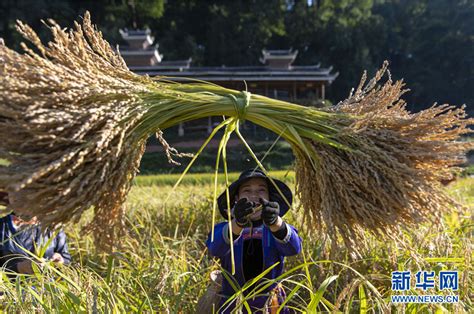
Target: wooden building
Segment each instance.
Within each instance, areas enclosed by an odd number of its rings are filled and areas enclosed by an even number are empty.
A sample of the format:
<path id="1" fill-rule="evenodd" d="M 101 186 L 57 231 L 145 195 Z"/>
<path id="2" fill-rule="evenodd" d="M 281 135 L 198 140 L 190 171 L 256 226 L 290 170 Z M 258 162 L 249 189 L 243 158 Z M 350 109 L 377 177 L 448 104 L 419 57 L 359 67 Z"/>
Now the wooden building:
<path id="1" fill-rule="evenodd" d="M 260 60 L 262 64 L 258 66 L 214 67 L 195 67 L 191 66 L 192 59 L 167 61 L 163 59 L 163 55 L 158 52 L 158 45 L 152 46 L 154 40 L 150 35 L 150 30 L 140 30 L 136 31 L 120 30 L 122 37 L 129 45 L 123 47 L 119 47 L 119 51 L 131 70 L 138 74 L 154 76 L 164 76 L 173 77 L 174 81 L 187 82 L 189 78 L 212 82 L 225 87 L 239 90 L 243 90 L 246 84 L 249 92 L 287 101 L 308 105 L 318 105 L 324 101 L 326 88 L 337 78 L 338 73 L 332 73 L 332 67 L 324 68 L 318 65 L 297 66 L 293 64 L 298 54 L 298 50 L 263 50 Z M 193 121 L 179 127 L 179 135 L 184 135 L 185 130 L 193 130 L 205 128 L 210 133 L 214 125 L 210 117 L 206 123 Z"/>

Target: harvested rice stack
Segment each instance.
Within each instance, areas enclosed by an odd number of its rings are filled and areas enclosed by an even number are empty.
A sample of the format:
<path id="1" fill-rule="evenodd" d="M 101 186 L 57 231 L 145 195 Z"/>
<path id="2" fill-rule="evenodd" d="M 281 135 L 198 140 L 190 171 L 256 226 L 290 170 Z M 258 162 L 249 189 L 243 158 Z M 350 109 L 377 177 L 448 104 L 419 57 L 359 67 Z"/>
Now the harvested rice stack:
<path id="1" fill-rule="evenodd" d="M 348 247 L 356 253 L 367 230 L 374 234 L 395 238 L 401 227 L 410 227 L 420 221 L 431 219 L 437 223 L 442 212 L 455 204 L 438 188 L 437 180 L 450 176 L 450 167 L 463 161 L 463 154 L 472 144 L 455 142 L 459 136 L 469 131 L 467 127 L 472 121 L 465 118 L 463 109 L 440 106 L 415 114 L 408 113 L 399 98 L 403 92 L 402 83 L 389 80 L 381 87 L 377 83 L 386 71 L 386 65 L 366 87 L 364 80 L 354 94 L 330 111 L 320 111 L 206 83 L 180 84 L 169 82 L 164 78 L 152 79 L 133 74 L 92 25 L 87 13 L 81 26 L 76 23 L 74 31 L 66 32 L 52 21 L 48 23 L 55 39 L 45 47 L 29 27 L 19 23 L 18 30 L 36 47 L 37 53 L 24 46 L 26 54 L 20 54 L 0 45 L 0 158 L 9 160 L 10 166 L 0 166 L 0 190 L 9 191 L 11 208 L 22 214 L 38 216 L 43 223 L 52 225 L 79 218 L 84 211 L 91 207 L 95 209 L 95 219 L 89 227 L 97 236 L 98 244 L 109 245 L 113 243 L 121 224 L 124 202 L 144 149 L 144 144 L 149 135 L 157 134 L 170 160 L 177 154 L 163 139 L 161 130 L 185 121 L 211 116 L 227 116 L 226 120 L 218 127 L 237 132 L 239 120 L 247 119 L 279 134 L 292 145 L 296 158 L 297 191 L 302 201 L 307 228 L 328 235 L 334 240 L 340 235 Z"/>
<path id="2" fill-rule="evenodd" d="M 122 206 L 144 150 L 145 138 L 139 138 L 131 131 L 139 122 L 145 111 L 137 94 L 145 89 L 141 78 L 130 73 L 124 63 L 99 36 L 89 37 L 91 44 L 86 41 L 83 31 L 87 34 L 95 34 L 89 22 L 84 23 L 84 29 L 79 28 L 69 36 L 51 21 L 55 42 L 46 47 L 42 45 L 35 33 L 26 25 L 18 23 L 18 30 L 34 44 L 40 53 L 39 55 L 23 46 L 27 54 L 18 54 L 5 46 L 1 47 L 0 128 L 1 143 L 0 157 L 11 161 L 11 166 L 0 168 L 0 185 L 8 190 L 11 208 L 20 213 L 31 216 L 36 214 L 45 225 L 67 221 L 74 217 L 78 218 L 85 208 L 94 207 L 98 235 L 105 243 L 113 241 L 111 230 L 121 230 L 113 227 L 121 222 Z"/>
<path id="3" fill-rule="evenodd" d="M 446 105 L 431 108 L 417 114 L 411 114 L 406 111 L 404 102 L 399 99 L 404 91 L 402 82 L 393 83 L 389 80 L 381 87 L 374 84 L 386 73 L 386 63 L 373 80 L 363 89 L 359 88 L 356 93 L 333 109 L 337 111 L 359 116 L 350 126 L 340 132 L 336 140 L 351 150 L 342 150 L 311 141 L 310 144 L 318 156 L 316 167 L 311 167 L 308 158 L 303 154 L 298 154 L 296 171 L 299 195 L 304 206 L 305 218 L 309 220 L 306 225 L 317 226 L 314 231 L 322 231 L 336 242 L 337 235 L 341 235 L 347 247 L 352 248 L 357 257 L 357 248 L 364 246 L 364 232 L 369 229 L 374 235 L 382 237 L 386 235 L 395 240 L 399 240 L 401 229 L 416 228 L 416 224 L 428 220 L 439 225 L 442 214 L 460 206 L 442 191 L 439 180 L 453 177 L 454 166 L 463 162 L 466 150 L 473 147 L 472 143 L 460 143 L 455 141 L 461 134 L 469 132 L 463 109 L 456 109 Z"/>

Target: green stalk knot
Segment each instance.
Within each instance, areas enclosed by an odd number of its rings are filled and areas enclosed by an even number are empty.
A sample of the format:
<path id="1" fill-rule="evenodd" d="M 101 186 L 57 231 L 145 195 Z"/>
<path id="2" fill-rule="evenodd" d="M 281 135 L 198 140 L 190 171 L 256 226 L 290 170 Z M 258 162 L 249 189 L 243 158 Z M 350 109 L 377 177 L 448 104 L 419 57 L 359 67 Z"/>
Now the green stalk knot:
<path id="1" fill-rule="evenodd" d="M 246 91 L 241 91 L 242 97 L 237 97 L 234 95 L 230 94 L 229 96 L 232 100 L 234 104 L 235 110 L 237 114 L 237 118 L 242 122 L 245 120 L 247 112 L 247 108 L 249 107 L 250 103 L 251 93 Z"/>

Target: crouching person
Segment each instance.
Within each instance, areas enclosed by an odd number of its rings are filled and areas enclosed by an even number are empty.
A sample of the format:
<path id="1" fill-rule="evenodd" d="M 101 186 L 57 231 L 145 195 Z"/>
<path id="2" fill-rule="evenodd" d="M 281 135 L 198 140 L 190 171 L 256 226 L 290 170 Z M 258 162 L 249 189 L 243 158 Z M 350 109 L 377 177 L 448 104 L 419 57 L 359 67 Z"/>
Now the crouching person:
<path id="1" fill-rule="evenodd" d="M 248 170 L 241 173 L 240 178 L 229 186 L 229 192 L 231 203 L 233 243 L 235 258 L 235 272 L 234 279 L 241 286 L 259 275 L 266 269 L 278 263 L 263 278 L 274 279 L 282 274 L 285 256 L 300 254 L 302 240 L 293 226 L 284 221 L 283 217 L 289 209 L 288 205 L 266 175 L 261 170 Z M 219 258 L 222 268 L 231 274 L 230 229 L 227 221 L 216 225 L 214 232 L 214 241 L 211 242 L 211 233 L 206 243 L 211 255 Z M 280 284 L 275 283 L 258 296 L 247 300 L 253 313 L 273 313 L 284 300 L 285 294 Z M 230 283 L 223 276 L 220 293 L 221 299 L 217 308 L 220 313 L 230 313 L 235 307 L 235 300 L 222 306 L 235 292 Z M 281 181 L 273 179 L 290 205 L 292 201 L 292 193 L 288 186 Z M 218 197 L 218 204 L 221 215 L 227 220 L 227 208 L 226 191 Z M 289 309 L 284 309 L 279 313 L 289 313 Z M 245 294 L 251 291 L 253 287 L 246 290 Z"/>
<path id="2" fill-rule="evenodd" d="M 38 249 L 44 245 L 47 245 L 43 258 L 58 264 L 69 264 L 71 259 L 66 242 L 66 236 L 63 231 L 59 231 L 56 235 L 50 230 L 43 231 L 38 223 L 36 218 L 26 221 L 12 213 L 0 219 L 0 267 L 4 267 L 11 272 L 27 274 L 33 273 L 31 256 L 27 251 L 34 254 L 36 249 Z"/>

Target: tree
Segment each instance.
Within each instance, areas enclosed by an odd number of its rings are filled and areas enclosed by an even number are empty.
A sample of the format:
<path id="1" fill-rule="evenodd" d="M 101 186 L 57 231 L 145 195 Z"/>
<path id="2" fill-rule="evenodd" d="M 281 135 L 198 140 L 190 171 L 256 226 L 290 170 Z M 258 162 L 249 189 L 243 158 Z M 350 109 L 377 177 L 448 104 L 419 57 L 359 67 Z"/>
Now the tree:
<path id="1" fill-rule="evenodd" d="M 381 64 L 374 61 L 375 57 L 372 52 L 371 46 L 378 43 L 377 37 L 367 36 L 375 25 L 379 24 L 380 20 L 371 13 L 373 5 L 373 0 L 355 1 L 344 0 L 340 1 L 321 1 L 308 5 L 307 1 L 295 1 L 288 11 L 285 23 L 287 35 L 280 39 L 280 43 L 286 43 L 300 51 L 297 62 L 303 64 L 315 64 L 321 62 L 322 67 L 333 66 L 340 74 L 329 91 L 328 96 L 337 101 L 346 97 L 350 89 L 357 84 L 364 69 L 373 70 Z"/>
<path id="2" fill-rule="evenodd" d="M 332 65 L 340 74 L 326 94 L 334 103 L 346 97 L 351 87 L 356 86 L 364 69 L 372 73 L 386 60 L 390 60 L 393 78 L 404 78 L 412 91 L 405 95 L 411 109 L 416 110 L 429 106 L 435 101 L 469 105 L 469 111 L 474 115 L 474 2 L 467 0 L 315 0 L 266 0 L 205 1 L 191 0 L 174 1 L 156 0 L 86 0 L 82 1 L 40 0 L 5 0 L 0 3 L 0 34 L 9 46 L 19 47 L 20 37 L 14 30 L 15 20 L 20 19 L 31 25 L 45 40 L 46 33 L 39 19 L 52 18 L 62 25 L 67 26 L 86 10 L 91 11 L 94 21 L 112 44 L 121 42 L 119 28 L 150 28 L 160 44 L 160 52 L 164 53 L 166 61 L 193 57 L 193 65 L 204 65 L 215 66 L 258 65 L 262 48 L 277 49 L 293 48 L 300 50 L 295 64 L 315 64 L 320 62 L 325 67 Z"/>
<path id="3" fill-rule="evenodd" d="M 378 54 L 389 60 L 395 78 L 404 78 L 411 91 L 403 97 L 408 101 L 409 109 L 417 111 L 430 106 L 435 102 L 459 105 L 464 103 L 469 104 L 468 111 L 473 115 L 474 88 L 473 84 L 474 56 L 474 5 L 471 1 L 457 0 L 453 1 L 441 0 L 421 0 L 417 1 L 399 0 L 393 0 L 380 3 L 374 7 L 373 13 L 381 17 L 384 21 L 381 32 L 385 34 L 386 38 L 378 48 Z"/>

